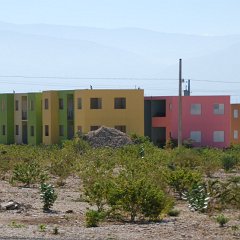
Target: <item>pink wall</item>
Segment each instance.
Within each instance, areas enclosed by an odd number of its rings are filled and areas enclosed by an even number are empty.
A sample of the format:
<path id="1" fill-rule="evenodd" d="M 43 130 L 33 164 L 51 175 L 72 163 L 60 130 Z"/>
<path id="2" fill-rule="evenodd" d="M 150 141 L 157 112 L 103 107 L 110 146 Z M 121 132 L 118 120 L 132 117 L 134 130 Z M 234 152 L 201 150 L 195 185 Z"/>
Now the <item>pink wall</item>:
<path id="1" fill-rule="evenodd" d="M 187 139 L 190 138 L 190 131 L 201 131 L 201 143 L 195 143 L 196 146 L 209 146 L 222 148 L 230 145 L 230 118 L 231 114 L 230 101 L 230 96 L 183 96 L 182 99 L 182 121 L 183 139 Z M 172 97 L 152 97 L 152 100 L 166 99 L 166 118 L 157 117 L 152 119 L 152 127 L 167 127 L 167 140 L 170 133 L 173 138 L 177 138 L 178 134 L 178 99 L 177 95 Z M 224 142 L 213 142 L 213 131 L 224 131 Z M 224 115 L 215 115 L 213 112 L 213 107 L 216 103 L 220 104 L 224 104 Z M 191 115 L 191 104 L 201 104 L 201 115 Z M 172 107 L 170 108 L 170 103 Z"/>

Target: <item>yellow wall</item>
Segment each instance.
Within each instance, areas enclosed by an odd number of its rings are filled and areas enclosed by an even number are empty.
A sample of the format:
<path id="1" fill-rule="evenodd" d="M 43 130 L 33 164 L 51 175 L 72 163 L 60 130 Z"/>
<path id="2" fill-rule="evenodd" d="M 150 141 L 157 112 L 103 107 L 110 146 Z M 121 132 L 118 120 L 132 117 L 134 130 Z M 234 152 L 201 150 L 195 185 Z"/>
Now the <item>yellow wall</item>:
<path id="1" fill-rule="evenodd" d="M 58 113 L 58 92 L 56 91 L 47 91 L 42 93 L 42 122 L 43 128 L 42 126 L 43 142 L 45 144 L 53 144 L 58 143 L 59 139 L 59 132 Z M 49 127 L 49 136 L 45 136 L 45 125 L 48 125 Z M 46 111 L 45 106 L 45 99 L 48 99 L 48 108 Z"/>
<path id="2" fill-rule="evenodd" d="M 126 133 L 135 133 L 139 135 L 144 135 L 144 94 L 143 90 L 135 90 L 76 90 L 74 94 L 74 111 L 75 131 L 76 133 L 78 129 L 78 125 L 82 127 L 82 132 L 86 133 L 90 131 L 90 126 L 103 126 L 113 127 L 117 125 L 126 125 Z M 114 97 L 126 97 L 126 109 L 114 109 Z M 102 109 L 90 109 L 90 98 L 102 98 Z M 77 109 L 78 105 L 78 98 L 82 98 L 82 110 Z"/>
<path id="3" fill-rule="evenodd" d="M 231 136 L 230 140 L 231 138 L 231 143 L 235 144 L 239 144 L 240 142 L 240 104 L 231 104 Z M 234 131 L 238 131 L 238 138 L 236 139 L 234 139 Z M 235 119 L 234 116 L 234 110 L 238 110 L 238 115 Z"/>

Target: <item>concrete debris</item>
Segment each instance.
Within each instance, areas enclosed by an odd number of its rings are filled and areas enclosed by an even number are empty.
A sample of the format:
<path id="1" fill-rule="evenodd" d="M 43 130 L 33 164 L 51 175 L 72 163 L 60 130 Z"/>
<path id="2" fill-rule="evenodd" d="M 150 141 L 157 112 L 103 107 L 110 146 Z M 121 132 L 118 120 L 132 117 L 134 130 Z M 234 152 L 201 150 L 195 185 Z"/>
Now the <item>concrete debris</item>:
<path id="1" fill-rule="evenodd" d="M 92 147 L 97 148 L 104 147 L 108 147 L 117 148 L 121 147 L 125 145 L 133 144 L 133 143 L 129 136 L 126 134 L 114 128 L 111 128 L 103 126 L 98 129 L 94 131 L 90 131 L 89 133 L 85 135 L 86 139 Z"/>

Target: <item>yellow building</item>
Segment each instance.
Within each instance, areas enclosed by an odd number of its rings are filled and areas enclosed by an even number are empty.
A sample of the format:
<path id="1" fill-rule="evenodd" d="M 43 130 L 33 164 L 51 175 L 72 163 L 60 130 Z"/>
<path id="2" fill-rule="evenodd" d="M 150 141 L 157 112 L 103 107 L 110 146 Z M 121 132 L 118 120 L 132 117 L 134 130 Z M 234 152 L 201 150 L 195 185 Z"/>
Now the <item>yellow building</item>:
<path id="1" fill-rule="evenodd" d="M 127 133 L 135 133 L 139 135 L 144 135 L 144 91 L 139 89 L 131 90 L 89 90 L 75 90 L 74 95 L 74 120 L 75 132 L 79 132 L 86 133 L 92 130 L 95 130 L 101 126 L 112 127 Z"/>
<path id="2" fill-rule="evenodd" d="M 42 134 L 43 144 L 56 144 L 66 139 L 70 139 L 78 132 L 86 133 L 92 130 L 95 130 L 102 126 L 112 127 L 127 133 L 135 133 L 139 135 L 144 135 L 144 94 L 143 90 L 94 90 L 59 91 L 46 91 L 42 93 L 42 123 L 43 127 Z"/>
<path id="3" fill-rule="evenodd" d="M 59 127 L 58 110 L 59 106 L 58 93 L 57 91 L 46 91 L 42 93 L 42 127 L 43 125 L 42 132 L 42 140 L 44 144 L 55 144 L 59 142 L 59 130 L 58 132 Z"/>

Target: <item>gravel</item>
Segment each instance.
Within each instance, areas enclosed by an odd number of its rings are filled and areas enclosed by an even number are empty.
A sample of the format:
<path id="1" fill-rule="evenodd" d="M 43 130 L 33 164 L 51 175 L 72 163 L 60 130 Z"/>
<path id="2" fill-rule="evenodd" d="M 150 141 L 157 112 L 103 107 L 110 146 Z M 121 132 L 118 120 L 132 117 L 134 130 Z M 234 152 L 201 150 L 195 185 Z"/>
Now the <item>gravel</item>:
<path id="1" fill-rule="evenodd" d="M 170 240 L 190 239 L 209 240 L 225 240 L 240 239 L 240 221 L 239 217 L 240 213 L 236 211 L 223 211 L 230 219 L 226 227 L 220 228 L 214 219 L 214 216 L 209 216 L 205 214 L 193 212 L 188 209 L 186 201 L 177 201 L 175 208 L 181 211 L 179 217 L 170 217 L 166 216 L 162 222 L 158 223 L 137 224 L 114 222 L 105 222 L 96 228 L 86 228 L 84 218 L 85 210 L 89 207 L 87 203 L 81 201 L 79 189 L 81 185 L 80 179 L 76 177 L 69 177 L 65 186 L 55 189 L 58 195 L 58 199 L 54 204 L 52 213 L 43 213 L 42 208 L 42 204 L 39 194 L 39 189 L 37 185 L 30 188 L 14 187 L 5 181 L 0 181 L 0 202 L 3 203 L 12 200 L 25 205 L 27 204 L 32 207 L 19 212 L 16 210 L 0 210 L 0 239 L 42 239 L 91 240 L 135 240 L 153 240 L 157 239 Z M 54 235 L 53 231 L 56 226 L 59 231 L 59 235 Z M 39 226 L 45 224 L 46 230 L 41 232 Z M 239 226 L 239 229 L 233 230 L 232 226 Z"/>
<path id="2" fill-rule="evenodd" d="M 128 135 L 116 129 L 103 126 L 98 129 L 94 131 L 90 131 L 89 133 L 85 135 L 86 139 L 90 144 L 91 146 L 95 148 L 104 147 L 110 147 L 114 148 L 123 147 L 121 146 L 132 144 L 132 141 Z"/>

